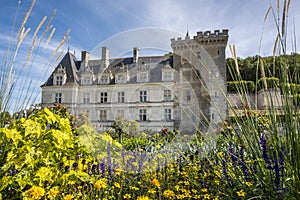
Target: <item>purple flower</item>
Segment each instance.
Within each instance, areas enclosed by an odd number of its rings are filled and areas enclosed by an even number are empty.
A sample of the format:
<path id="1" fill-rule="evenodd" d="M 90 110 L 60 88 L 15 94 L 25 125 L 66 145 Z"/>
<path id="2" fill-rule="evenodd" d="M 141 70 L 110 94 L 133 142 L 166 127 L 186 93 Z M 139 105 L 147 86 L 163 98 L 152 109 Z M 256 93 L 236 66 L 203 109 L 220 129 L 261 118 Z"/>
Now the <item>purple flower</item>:
<path id="1" fill-rule="evenodd" d="M 72 165 L 74 170 L 77 170 L 78 168 L 78 162 L 74 162 L 73 165 Z"/>
<path id="2" fill-rule="evenodd" d="M 275 159 L 274 162 L 275 177 L 275 183 L 278 194 L 280 190 L 280 173 L 279 164 L 277 159 Z"/>
<path id="3" fill-rule="evenodd" d="M 266 138 L 265 140 L 265 135 L 263 132 L 262 135 L 260 142 L 262 146 L 262 156 L 265 161 L 267 164 L 267 169 L 272 169 L 270 158 L 268 155 L 267 149 Z"/>
<path id="4" fill-rule="evenodd" d="M 105 177 L 106 169 L 105 159 L 103 159 L 101 165 L 100 163 L 101 174 L 102 172 L 102 177 Z"/>
<path id="5" fill-rule="evenodd" d="M 69 172 L 70 170 L 70 166 L 65 166 L 65 172 Z"/>
<path id="6" fill-rule="evenodd" d="M 109 175 L 112 175 L 112 166 L 111 151 L 111 147 L 110 142 L 108 142 L 107 151 L 108 166 L 108 171 Z"/>
<path id="7" fill-rule="evenodd" d="M 91 171 L 91 163 L 89 161 L 87 169 L 87 172 L 90 176 L 92 174 Z"/>
<path id="8" fill-rule="evenodd" d="M 16 170 L 14 168 L 13 170 L 9 170 L 11 176 L 17 175 L 16 174 Z"/>
<path id="9" fill-rule="evenodd" d="M 234 144 L 231 142 L 229 143 L 230 147 L 229 145 L 229 151 L 233 165 L 236 166 L 237 156 L 235 155 L 234 148 Z"/>
<path id="10" fill-rule="evenodd" d="M 125 164 L 125 160 L 126 152 L 124 146 L 122 146 L 122 154 L 121 152 L 122 158 L 122 162 L 124 166 Z"/>
<path id="11" fill-rule="evenodd" d="M 140 156 L 140 158 L 138 162 L 138 173 L 142 173 L 143 167 L 143 165 L 146 159 L 146 153 L 142 152 Z"/>
<path id="12" fill-rule="evenodd" d="M 76 160 L 79 160 L 81 158 L 81 154 L 79 153 L 77 153 L 76 156 Z"/>
<path id="13" fill-rule="evenodd" d="M 98 165 L 94 164 L 92 166 L 92 173 L 95 174 L 99 174 L 98 171 Z"/>

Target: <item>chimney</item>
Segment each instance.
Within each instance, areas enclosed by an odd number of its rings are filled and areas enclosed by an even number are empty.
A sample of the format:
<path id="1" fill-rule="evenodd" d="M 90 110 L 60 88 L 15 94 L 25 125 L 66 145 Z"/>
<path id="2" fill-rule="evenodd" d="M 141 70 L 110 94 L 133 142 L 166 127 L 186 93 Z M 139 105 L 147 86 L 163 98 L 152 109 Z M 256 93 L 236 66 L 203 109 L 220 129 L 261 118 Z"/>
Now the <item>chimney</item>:
<path id="1" fill-rule="evenodd" d="M 109 50 L 108 48 L 104 46 L 103 48 L 102 46 L 102 53 L 101 62 L 105 69 L 106 68 L 107 68 L 109 64 Z"/>
<path id="2" fill-rule="evenodd" d="M 89 58 L 89 52 L 85 51 L 82 51 L 82 55 L 81 58 L 82 64 L 80 65 L 84 65 L 82 66 L 86 67 L 88 66 Z"/>
<path id="3" fill-rule="evenodd" d="M 139 54 L 139 50 L 136 46 L 134 49 L 133 47 L 133 63 L 137 63 L 138 62 Z"/>

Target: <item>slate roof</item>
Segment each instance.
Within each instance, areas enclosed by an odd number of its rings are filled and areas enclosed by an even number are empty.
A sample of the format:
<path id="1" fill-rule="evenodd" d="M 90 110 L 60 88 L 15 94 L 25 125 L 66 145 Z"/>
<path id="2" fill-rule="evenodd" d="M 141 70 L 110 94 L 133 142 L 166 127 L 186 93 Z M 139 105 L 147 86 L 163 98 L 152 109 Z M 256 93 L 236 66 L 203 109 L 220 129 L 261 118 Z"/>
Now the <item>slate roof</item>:
<path id="1" fill-rule="evenodd" d="M 106 70 L 101 63 L 101 59 L 95 60 L 90 60 L 88 63 L 88 69 L 91 70 L 94 75 L 97 75 L 105 71 L 110 71 L 114 77 L 116 73 L 120 72 L 120 69 L 125 68 L 131 74 L 130 79 L 127 83 L 132 83 L 136 82 L 136 76 L 132 76 L 132 73 L 136 75 L 137 71 L 137 66 L 146 65 L 149 71 L 151 79 L 150 82 L 156 82 L 161 81 L 161 69 L 168 64 L 172 67 L 173 65 L 173 56 L 143 56 L 138 58 L 138 65 L 133 62 L 133 57 L 121 58 L 109 59 L 109 65 Z M 57 66 L 48 79 L 41 87 L 46 86 L 53 86 L 53 80 L 54 74 L 61 65 L 66 68 L 67 79 L 65 85 L 72 84 L 76 84 L 80 85 L 80 75 L 82 72 L 80 68 L 82 61 L 78 61 L 75 56 L 71 52 L 67 52 L 61 61 Z M 114 78 L 111 82 L 111 84 L 115 84 Z M 96 81 L 92 84 L 97 84 Z"/>

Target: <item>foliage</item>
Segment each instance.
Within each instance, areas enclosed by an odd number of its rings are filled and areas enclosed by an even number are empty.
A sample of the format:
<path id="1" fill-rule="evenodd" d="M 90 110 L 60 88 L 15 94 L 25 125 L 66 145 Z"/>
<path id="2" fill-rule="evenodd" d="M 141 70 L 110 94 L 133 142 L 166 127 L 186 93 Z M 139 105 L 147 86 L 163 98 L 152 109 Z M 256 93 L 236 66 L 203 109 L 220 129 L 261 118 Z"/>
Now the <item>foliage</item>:
<path id="1" fill-rule="evenodd" d="M 120 157 L 120 153 L 122 149 L 122 145 L 118 142 L 117 141 L 112 139 L 112 138 L 109 134 L 105 132 L 101 134 L 96 132 L 96 131 L 92 126 L 86 125 L 81 125 L 76 131 L 78 134 L 78 136 L 80 143 L 84 145 L 89 151 L 89 152 L 93 154 L 95 158 L 100 159 L 106 156 L 107 154 L 108 149 L 107 148 L 107 144 L 110 143 L 111 152 L 114 157 Z"/>
<path id="2" fill-rule="evenodd" d="M 122 142 L 123 137 L 136 137 L 140 136 L 140 128 L 138 122 L 137 122 L 133 120 L 132 121 L 124 120 L 122 116 L 120 115 L 116 117 L 113 124 L 112 125 L 113 130 L 114 128 L 114 133 L 110 133 L 113 138 L 115 139 L 117 138 L 119 142 Z"/>
<path id="3" fill-rule="evenodd" d="M 79 115 L 75 117 L 75 122 L 77 127 L 79 127 L 83 125 L 90 125 L 91 120 L 90 119 L 88 115 L 88 112 L 86 111 L 82 111 Z"/>
<path id="4" fill-rule="evenodd" d="M 68 161 L 69 165 L 72 162 L 71 157 L 75 158 L 76 155 L 84 155 L 86 159 L 90 159 L 88 151 L 79 143 L 78 138 L 74 137 L 69 119 L 67 116 L 69 114 L 63 109 L 58 111 L 57 107 L 52 107 L 53 113 L 47 107 L 27 118 L 22 118 L 9 125 L 9 127 L 0 129 L 0 144 L 1 148 L 0 153 L 0 190 L 3 199 L 9 199 L 18 198 L 29 195 L 25 192 L 32 186 L 37 186 L 45 188 L 59 187 L 69 180 L 72 176 L 64 176 L 60 163 Z M 75 176 L 79 179 L 86 174 L 76 174 Z M 62 115 L 55 114 L 55 112 Z"/>
<path id="5" fill-rule="evenodd" d="M 243 88 L 245 92 L 246 91 L 250 93 L 255 91 L 255 85 L 253 81 L 228 81 L 227 84 L 227 91 L 229 92 L 233 92 L 237 93 L 239 92 L 238 90 L 239 88 Z"/>
<path id="6" fill-rule="evenodd" d="M 256 80 L 262 78 L 261 72 L 258 67 L 259 66 L 258 59 L 262 59 L 264 64 L 265 68 L 266 77 L 274 77 L 281 78 L 282 71 L 280 67 L 284 61 L 289 67 L 288 72 L 290 78 L 290 82 L 294 83 L 298 82 L 299 78 L 300 58 L 300 54 L 295 53 L 290 55 L 280 55 L 275 57 L 275 60 L 273 56 L 264 57 L 256 56 L 244 58 L 236 58 L 239 66 L 239 70 L 241 75 L 241 80 L 250 81 L 256 82 Z M 234 58 L 229 58 L 226 60 L 227 76 L 227 81 L 235 81 L 235 79 L 230 71 L 232 70 L 232 66 L 234 66 Z M 258 77 L 256 77 L 256 72 L 258 73 Z M 233 73 L 237 73 L 235 70 Z"/>
<path id="7" fill-rule="evenodd" d="M 275 88 L 279 87 L 279 79 L 274 77 L 268 77 L 266 78 L 265 78 L 267 85 L 267 87 L 268 89 Z M 259 90 L 264 89 L 265 89 L 264 80 L 264 78 L 262 78 L 258 80 L 258 88 Z"/>

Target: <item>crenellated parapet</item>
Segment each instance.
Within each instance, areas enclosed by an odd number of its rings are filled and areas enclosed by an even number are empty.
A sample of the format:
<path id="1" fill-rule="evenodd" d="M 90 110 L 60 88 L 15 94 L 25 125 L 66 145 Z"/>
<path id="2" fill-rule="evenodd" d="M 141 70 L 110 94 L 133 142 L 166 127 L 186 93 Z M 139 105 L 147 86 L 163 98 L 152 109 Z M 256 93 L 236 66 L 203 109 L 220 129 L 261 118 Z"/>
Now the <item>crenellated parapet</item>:
<path id="1" fill-rule="evenodd" d="M 175 39 L 176 38 L 172 38 L 171 41 L 171 46 L 174 47 L 178 45 L 181 45 L 185 43 L 187 45 L 195 42 L 199 44 L 204 46 L 207 45 L 214 45 L 218 44 L 227 45 L 228 37 L 228 29 L 225 29 L 221 30 L 215 30 L 214 32 L 208 31 L 203 31 L 197 32 L 197 35 L 192 38 L 186 36 L 184 39 L 180 37 Z"/>

